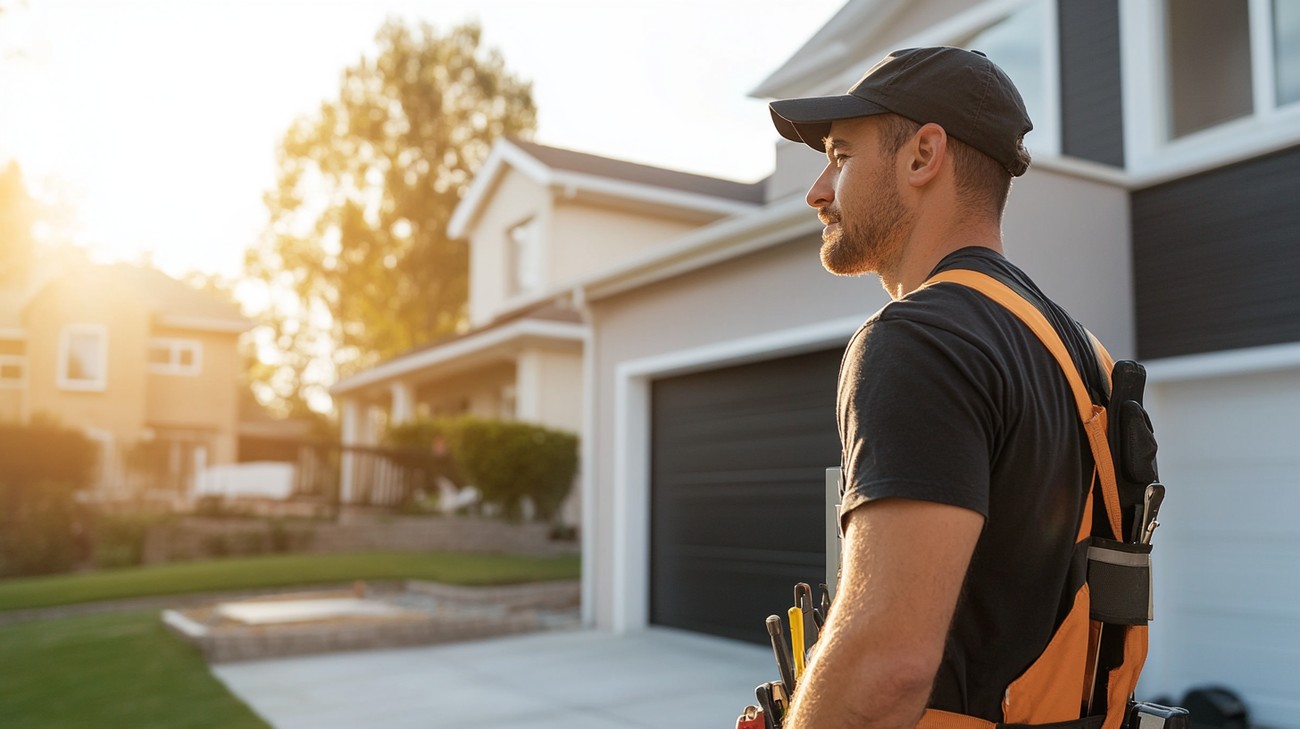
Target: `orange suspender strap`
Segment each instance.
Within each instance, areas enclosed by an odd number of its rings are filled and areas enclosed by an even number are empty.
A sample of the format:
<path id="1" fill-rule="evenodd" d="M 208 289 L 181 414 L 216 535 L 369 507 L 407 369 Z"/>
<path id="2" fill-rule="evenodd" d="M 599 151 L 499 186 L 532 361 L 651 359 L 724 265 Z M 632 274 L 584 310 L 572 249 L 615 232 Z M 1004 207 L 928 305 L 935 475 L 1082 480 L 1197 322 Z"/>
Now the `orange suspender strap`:
<path id="1" fill-rule="evenodd" d="M 1094 404 L 1070 355 L 1059 335 L 1039 310 L 1003 283 L 986 274 L 964 269 L 951 269 L 939 273 L 929 279 L 924 286 L 945 282 L 956 283 L 976 290 L 1007 309 L 1029 327 L 1047 348 L 1057 361 L 1069 384 L 1082 422 L 1086 432 L 1101 482 L 1103 500 L 1114 538 L 1122 542 L 1121 513 L 1115 471 L 1107 439 L 1106 411 L 1104 407 Z M 1111 358 L 1096 339 L 1088 334 L 1098 354 L 1107 364 Z"/>

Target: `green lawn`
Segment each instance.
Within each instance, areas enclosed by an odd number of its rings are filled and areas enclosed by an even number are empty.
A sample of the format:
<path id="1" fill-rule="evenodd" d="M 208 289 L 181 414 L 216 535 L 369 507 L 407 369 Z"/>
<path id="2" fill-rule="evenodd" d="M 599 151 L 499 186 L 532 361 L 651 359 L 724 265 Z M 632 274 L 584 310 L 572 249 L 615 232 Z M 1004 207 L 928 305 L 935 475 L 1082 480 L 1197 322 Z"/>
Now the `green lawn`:
<path id="1" fill-rule="evenodd" d="M 221 727 L 225 729 L 268 728 L 267 724 L 227 690 L 208 670 L 197 649 L 167 632 L 154 610 L 21 622 L 0 628 L 0 725 L 28 729 L 77 729 L 93 727 L 116 727 L 172 729 Z"/>
<path id="2" fill-rule="evenodd" d="M 0 726 L 26 729 L 99 728 L 159 729 L 268 727 L 265 723 L 212 676 L 197 649 L 164 629 L 156 609 L 18 622 L 0 627 Z M 0 580 L 0 611 L 145 596 L 371 580 L 413 578 L 468 585 L 499 584 L 578 577 L 579 559 L 571 556 L 546 558 L 456 553 L 361 553 L 357 554 L 270 556 L 119 569 L 83 574 Z"/>
<path id="3" fill-rule="evenodd" d="M 579 577 L 579 560 L 577 556 L 537 557 L 497 554 L 442 553 L 365 553 L 326 555 L 284 555 L 226 559 L 107 570 L 89 573 L 0 580 L 0 611 L 148 596 L 371 580 L 412 578 L 466 585 L 500 584 Z"/>

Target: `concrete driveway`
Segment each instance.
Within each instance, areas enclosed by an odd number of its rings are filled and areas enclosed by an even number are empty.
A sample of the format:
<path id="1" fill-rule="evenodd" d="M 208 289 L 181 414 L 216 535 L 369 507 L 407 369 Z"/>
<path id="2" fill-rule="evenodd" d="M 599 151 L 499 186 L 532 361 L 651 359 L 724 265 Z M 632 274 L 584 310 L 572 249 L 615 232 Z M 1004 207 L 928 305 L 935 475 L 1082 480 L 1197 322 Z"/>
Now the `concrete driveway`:
<path id="1" fill-rule="evenodd" d="M 776 668 L 769 648 L 674 630 L 655 628 L 622 636 L 590 630 L 554 631 L 457 644 L 215 665 L 213 673 L 277 729 L 387 729 L 461 727 L 480 729 L 731 729 L 743 706 L 753 702 L 755 685 L 775 678 Z"/>

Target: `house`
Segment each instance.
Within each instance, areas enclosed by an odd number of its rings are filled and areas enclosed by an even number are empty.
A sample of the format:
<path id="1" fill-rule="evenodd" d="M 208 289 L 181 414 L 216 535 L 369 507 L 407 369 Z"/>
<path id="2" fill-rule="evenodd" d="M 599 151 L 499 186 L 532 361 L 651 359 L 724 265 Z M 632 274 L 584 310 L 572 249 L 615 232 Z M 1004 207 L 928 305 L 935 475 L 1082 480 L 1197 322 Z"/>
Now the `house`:
<path id="1" fill-rule="evenodd" d="M 1122 358 L 1136 358 L 1148 367 L 1147 405 L 1156 422 L 1162 479 L 1170 488 L 1156 541 L 1156 612 L 1141 695 L 1179 697 L 1191 686 L 1222 683 L 1244 694 L 1257 724 L 1297 728 L 1294 677 L 1300 654 L 1300 526 L 1291 516 L 1300 504 L 1300 205 L 1300 9 L 1268 0 L 853 0 L 752 92 L 759 99 L 842 93 L 878 58 L 899 47 L 945 44 L 981 49 L 1006 69 L 1021 88 L 1037 128 L 1026 138 L 1036 162 L 1014 185 L 1004 223 L 1007 253 Z M 824 471 L 840 460 L 833 410 L 839 355 L 852 332 L 888 299 L 873 279 L 831 278 L 818 262 L 820 225 L 802 199 L 825 160 L 801 145 L 777 141 L 775 173 L 763 183 L 762 198 L 618 257 L 598 260 L 608 227 L 576 215 L 590 191 L 558 182 L 568 171 L 522 143 L 499 147 L 451 226 L 471 236 L 474 329 L 463 337 L 364 373 L 338 387 L 354 435 L 389 412 L 437 408 L 435 392 L 416 399 L 398 381 L 425 356 L 431 365 L 517 334 L 491 334 L 544 311 L 565 311 L 582 340 L 582 449 L 583 612 L 586 623 L 618 632 L 660 625 L 764 643 L 763 618 L 788 601 L 792 582 L 818 580 L 825 570 Z M 523 282 L 518 264 L 566 239 L 593 265 Z M 515 413 L 524 412 L 521 393 L 550 390 L 550 375 L 513 361 Z M 534 209 L 574 204 L 574 227 L 534 240 L 531 220 L 560 220 Z M 460 409 L 478 408 L 465 387 Z"/>
<path id="2" fill-rule="evenodd" d="M 590 328 L 579 308 L 565 294 L 573 281 L 620 262 L 655 255 L 663 243 L 710 222 L 758 208 L 762 187 L 644 166 L 512 139 L 498 141 L 455 212 L 448 228 L 452 237 L 469 241 L 468 330 L 404 354 L 337 383 L 330 390 L 341 414 L 344 446 L 361 446 L 378 444 L 386 427 L 420 416 L 472 415 L 530 422 L 578 433 L 584 422 L 583 373 Z M 344 503 L 358 491 L 359 470 L 345 466 L 341 488 Z M 576 496 L 568 515 L 571 524 L 578 520 Z"/>
<path id="3" fill-rule="evenodd" d="M 235 461 L 241 365 L 236 345 L 239 335 L 252 325 L 232 303 L 171 278 L 158 271 L 127 264 L 98 265 L 76 260 L 0 290 L 0 419 L 22 422 L 47 417 L 84 432 L 101 446 L 96 482 L 101 497 L 138 496 L 140 488 L 162 490 L 172 496 L 188 495 L 194 474 L 207 466 Z"/>
<path id="4" fill-rule="evenodd" d="M 1122 358 L 1138 358 L 1148 369 L 1147 399 L 1161 444 L 1160 468 L 1169 493 L 1156 538 L 1156 611 L 1142 694 L 1179 697 L 1190 687 L 1211 683 L 1229 685 L 1246 697 L 1256 723 L 1299 728 L 1295 678 L 1300 651 L 1300 490 L 1300 156 L 1300 6 L 1287 2 L 1158 0 L 853 0 L 753 92 L 761 99 L 843 93 L 873 62 L 895 48 L 942 44 L 982 49 L 1010 73 L 1022 90 L 1037 127 L 1026 140 L 1036 162 L 1014 186 L 1004 223 L 1007 253 Z M 790 584 L 824 575 L 824 469 L 839 463 L 833 399 L 839 354 L 854 329 L 887 299 L 873 279 L 835 279 L 822 271 L 817 256 L 820 226 L 802 197 L 825 161 L 803 146 L 780 142 L 762 207 L 728 217 L 574 282 L 568 297 L 591 327 L 587 357 L 583 500 L 584 618 L 598 627 L 624 632 L 659 625 L 763 642 L 763 617 L 789 601 Z"/>

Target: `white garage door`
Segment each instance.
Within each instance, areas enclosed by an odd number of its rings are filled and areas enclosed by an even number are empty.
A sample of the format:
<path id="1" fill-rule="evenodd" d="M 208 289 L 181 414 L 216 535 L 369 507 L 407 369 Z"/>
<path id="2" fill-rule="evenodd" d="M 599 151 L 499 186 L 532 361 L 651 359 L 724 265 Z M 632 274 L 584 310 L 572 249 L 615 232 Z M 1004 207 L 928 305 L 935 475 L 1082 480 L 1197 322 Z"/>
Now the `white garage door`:
<path id="1" fill-rule="evenodd" d="M 1169 491 L 1155 540 L 1156 620 L 1152 627 L 1152 654 L 1140 694 L 1148 699 L 1160 693 L 1178 700 L 1188 688 L 1210 684 L 1225 685 L 1245 697 L 1254 724 L 1300 729 L 1300 370 L 1155 384 L 1148 395 L 1160 444 L 1159 467 Z"/>

